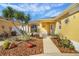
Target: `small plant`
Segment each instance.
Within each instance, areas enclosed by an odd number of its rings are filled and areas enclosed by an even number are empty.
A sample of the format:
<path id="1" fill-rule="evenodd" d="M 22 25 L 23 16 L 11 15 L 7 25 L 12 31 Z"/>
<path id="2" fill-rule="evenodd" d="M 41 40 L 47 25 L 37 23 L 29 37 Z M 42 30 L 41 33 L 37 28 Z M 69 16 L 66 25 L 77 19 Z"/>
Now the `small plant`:
<path id="1" fill-rule="evenodd" d="M 72 44 L 68 47 L 71 49 L 74 49 L 74 46 Z"/>
<path id="2" fill-rule="evenodd" d="M 10 42 L 7 40 L 5 40 L 2 46 L 4 49 L 8 49 Z"/>
<path id="3" fill-rule="evenodd" d="M 65 48 L 65 47 L 68 48 L 70 44 L 70 40 L 66 39 L 61 39 L 60 41 L 61 45 Z"/>
<path id="4" fill-rule="evenodd" d="M 30 39 L 30 36 L 28 35 L 20 35 L 22 36 L 17 36 L 16 42 L 17 41 L 26 41 Z"/>
<path id="5" fill-rule="evenodd" d="M 71 45 L 71 41 L 65 38 L 66 39 L 61 39 L 61 41 L 60 42 L 63 47 L 66 48 L 74 49 L 74 47 L 72 43 Z"/>

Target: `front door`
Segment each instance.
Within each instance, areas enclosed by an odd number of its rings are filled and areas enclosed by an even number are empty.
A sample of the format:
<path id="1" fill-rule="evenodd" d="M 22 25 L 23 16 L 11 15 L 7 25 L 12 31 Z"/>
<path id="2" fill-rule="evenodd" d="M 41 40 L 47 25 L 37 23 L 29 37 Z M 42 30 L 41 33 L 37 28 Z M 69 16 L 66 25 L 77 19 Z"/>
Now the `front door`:
<path id="1" fill-rule="evenodd" d="M 54 25 L 52 24 L 50 24 L 50 34 L 54 34 Z"/>

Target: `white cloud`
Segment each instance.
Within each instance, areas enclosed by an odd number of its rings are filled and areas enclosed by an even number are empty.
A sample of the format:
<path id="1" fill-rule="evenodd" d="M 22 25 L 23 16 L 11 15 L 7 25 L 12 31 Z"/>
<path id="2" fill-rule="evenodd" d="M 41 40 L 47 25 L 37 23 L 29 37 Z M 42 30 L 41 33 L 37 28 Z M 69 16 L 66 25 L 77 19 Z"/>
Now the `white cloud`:
<path id="1" fill-rule="evenodd" d="M 2 7 L 7 8 L 5 7 L 9 6 L 17 10 L 21 11 L 25 11 L 25 9 L 23 9 L 16 5 L 8 4 L 0 4 Z"/>
<path id="2" fill-rule="evenodd" d="M 37 4 L 19 4 L 19 5 L 14 5 L 14 4 L 0 4 L 0 6 L 2 6 L 2 7 L 6 8 L 7 6 L 9 6 L 17 10 L 19 10 L 19 11 L 24 11 L 25 12 L 25 11 L 28 12 L 28 11 L 31 11 L 31 14 L 32 16 L 36 16 L 38 14 L 42 18 L 44 17 L 53 17 L 53 16 L 56 16 L 62 12 L 58 11 L 56 9 L 52 9 L 53 7 L 61 7 L 62 6 L 65 5 L 62 3 L 62 4 L 59 4 L 59 3 L 58 4 L 53 4 L 51 3 L 51 4 L 38 4 L 38 3 Z M 45 13 L 47 11 L 47 13 Z M 43 15 L 42 17 L 41 15 Z M 48 11 L 49 11 L 49 12 Z"/>
<path id="3" fill-rule="evenodd" d="M 0 4 L 0 5 L 4 7 L 4 8 L 8 6 L 12 7 L 17 10 L 23 11 L 27 11 L 38 12 L 43 12 L 47 10 L 50 10 L 52 8 L 50 7 L 55 7 L 65 5 L 63 4 L 45 4 L 38 6 L 40 4 L 19 4 L 19 7 L 18 5 L 6 4 Z"/>
<path id="4" fill-rule="evenodd" d="M 46 6 L 48 5 L 44 6 L 43 5 L 41 6 L 37 6 L 40 4 L 31 4 L 27 5 L 25 4 L 20 6 L 25 9 L 27 10 L 25 11 L 31 10 L 29 11 L 38 12 L 42 12 L 46 10 L 48 10 L 52 7 L 50 6 Z"/>
<path id="5" fill-rule="evenodd" d="M 48 10 L 52 7 L 50 6 L 38 6 L 38 4 L 21 4 L 20 6 L 16 5 L 8 4 L 0 4 L 2 7 L 7 8 L 5 7 L 9 6 L 17 10 L 24 11 L 28 11 L 37 12 L 41 12 L 42 10 L 42 12 L 46 10 Z"/>
<path id="6" fill-rule="evenodd" d="M 59 15 L 61 12 L 59 11 L 53 10 L 48 12 L 42 17 L 51 17 Z"/>
<path id="7" fill-rule="evenodd" d="M 56 4 L 51 4 L 52 7 L 59 7 L 64 5 L 64 3 L 54 3 Z"/>

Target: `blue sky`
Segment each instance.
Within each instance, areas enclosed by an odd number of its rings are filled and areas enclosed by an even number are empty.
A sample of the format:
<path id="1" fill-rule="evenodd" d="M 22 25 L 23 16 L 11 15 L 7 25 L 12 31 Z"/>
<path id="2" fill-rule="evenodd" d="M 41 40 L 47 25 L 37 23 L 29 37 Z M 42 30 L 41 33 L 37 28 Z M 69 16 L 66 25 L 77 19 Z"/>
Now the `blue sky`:
<path id="1" fill-rule="evenodd" d="M 9 6 L 17 10 L 22 11 L 26 14 L 28 14 L 28 12 L 31 16 L 31 20 L 37 20 L 41 18 L 47 18 L 56 16 L 60 14 L 61 12 L 62 14 L 62 10 L 63 11 L 72 4 L 66 3 L 7 3 L 5 4 L 0 4 L 0 16 L 2 16 L 2 10 L 8 6 Z"/>

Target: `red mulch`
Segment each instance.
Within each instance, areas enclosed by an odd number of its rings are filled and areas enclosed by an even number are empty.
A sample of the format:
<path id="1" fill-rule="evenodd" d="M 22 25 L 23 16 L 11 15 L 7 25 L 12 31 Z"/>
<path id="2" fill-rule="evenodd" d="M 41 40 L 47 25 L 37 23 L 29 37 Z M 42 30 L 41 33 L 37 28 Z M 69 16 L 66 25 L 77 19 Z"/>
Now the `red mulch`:
<path id="1" fill-rule="evenodd" d="M 24 41 L 19 44 L 18 45 L 17 47 L 10 49 L 5 49 L 7 50 L 0 49 L 0 55 L 3 56 L 25 56 L 32 55 L 39 54 L 43 53 L 43 43 L 42 39 L 36 39 L 29 41 L 30 42 L 35 45 L 37 45 L 31 48 L 28 48 L 27 46 L 27 42 L 24 42 Z"/>
<path id="2" fill-rule="evenodd" d="M 60 43 L 57 41 L 59 39 L 52 39 L 54 38 L 51 39 L 53 42 L 57 47 L 60 51 L 62 53 L 79 53 L 74 49 L 66 48 L 62 47 Z"/>

